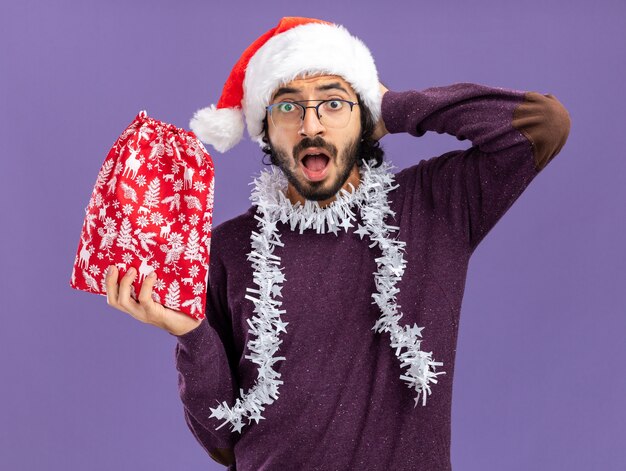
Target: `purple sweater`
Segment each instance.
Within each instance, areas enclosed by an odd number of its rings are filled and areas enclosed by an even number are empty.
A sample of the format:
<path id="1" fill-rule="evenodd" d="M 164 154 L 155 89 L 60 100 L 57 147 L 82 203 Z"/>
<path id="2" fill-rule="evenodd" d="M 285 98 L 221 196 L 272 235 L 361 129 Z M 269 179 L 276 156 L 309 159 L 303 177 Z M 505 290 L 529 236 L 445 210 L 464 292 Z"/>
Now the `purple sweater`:
<path id="1" fill-rule="evenodd" d="M 249 390 L 257 377 L 257 365 L 245 358 L 250 333 L 246 320 L 254 315 L 252 302 L 244 298 L 247 287 L 254 287 L 250 262 L 250 232 L 257 229 L 254 208 L 213 228 L 206 319 L 194 330 L 177 338 L 175 355 L 186 422 L 198 441 L 215 460 L 229 466 L 230 471 L 337 470 L 450 470 L 451 402 L 459 317 L 469 259 L 475 248 L 547 163 L 560 151 L 570 133 L 569 113 L 554 96 L 467 83 L 457 83 L 421 91 L 387 92 L 382 101 L 382 116 L 389 133 L 407 132 L 418 137 L 430 130 L 470 140 L 473 147 L 424 160 L 395 174 L 398 187 L 388 194 L 396 219 L 388 223 L 401 227 L 396 237 L 406 242 L 407 269 L 398 287 L 397 301 L 403 316 L 398 323 L 424 326 L 422 349 L 444 364 L 425 406 L 414 407 L 414 394 L 400 378 L 404 372 L 390 345 L 388 333 L 378 334 L 371 329 L 381 314 L 371 299 L 379 247 L 369 248 L 370 240 L 350 232 L 318 234 L 311 228 L 302 234 L 279 222 L 283 247 L 275 247 L 285 274 L 282 293 L 283 321 L 290 322 L 277 355 L 287 357 L 273 366 L 281 375 L 278 399 L 263 411 L 264 421 L 245 425 L 241 433 L 231 432 L 229 423 L 216 430 L 223 421 L 211 417 L 210 409 L 225 401 L 232 407 L 240 389 Z"/>

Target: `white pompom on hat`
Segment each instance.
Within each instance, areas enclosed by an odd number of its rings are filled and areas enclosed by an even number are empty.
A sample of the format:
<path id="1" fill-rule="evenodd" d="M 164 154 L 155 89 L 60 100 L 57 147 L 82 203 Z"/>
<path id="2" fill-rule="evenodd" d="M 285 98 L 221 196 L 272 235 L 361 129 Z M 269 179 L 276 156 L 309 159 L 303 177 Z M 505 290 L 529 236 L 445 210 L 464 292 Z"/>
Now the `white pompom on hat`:
<path id="1" fill-rule="evenodd" d="M 220 98 L 217 104 L 198 110 L 190 121 L 190 127 L 199 139 L 215 148 L 218 152 L 226 152 L 237 144 L 243 136 L 244 116 L 249 136 L 263 147 L 263 121 L 273 93 L 277 88 L 301 76 L 324 74 L 340 76 L 349 83 L 370 111 L 375 122 L 379 119 L 381 111 L 381 95 L 376 67 L 371 53 L 361 40 L 351 35 L 344 27 L 316 19 L 296 17 L 286 17 L 281 19 L 278 25 L 261 36 L 247 48 L 233 68 L 225 84 Z"/>

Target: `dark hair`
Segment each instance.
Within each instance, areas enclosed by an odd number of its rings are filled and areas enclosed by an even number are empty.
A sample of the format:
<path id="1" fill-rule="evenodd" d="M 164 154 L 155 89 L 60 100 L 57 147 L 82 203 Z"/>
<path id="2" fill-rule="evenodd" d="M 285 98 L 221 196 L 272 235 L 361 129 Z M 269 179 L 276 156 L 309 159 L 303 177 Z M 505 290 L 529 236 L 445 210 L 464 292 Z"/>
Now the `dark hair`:
<path id="1" fill-rule="evenodd" d="M 372 135 L 375 129 L 376 124 L 369 109 L 362 101 L 357 93 L 357 99 L 361 113 L 361 136 L 359 148 L 359 154 L 357 158 L 357 164 L 360 168 L 365 160 L 373 168 L 379 167 L 382 163 L 384 158 L 384 151 L 377 140 L 372 139 Z M 263 121 L 263 136 L 262 140 L 265 144 L 261 151 L 264 153 L 263 164 L 268 165 L 278 165 L 269 143 L 267 113 Z M 270 156 L 270 163 L 265 162 L 265 155 Z"/>

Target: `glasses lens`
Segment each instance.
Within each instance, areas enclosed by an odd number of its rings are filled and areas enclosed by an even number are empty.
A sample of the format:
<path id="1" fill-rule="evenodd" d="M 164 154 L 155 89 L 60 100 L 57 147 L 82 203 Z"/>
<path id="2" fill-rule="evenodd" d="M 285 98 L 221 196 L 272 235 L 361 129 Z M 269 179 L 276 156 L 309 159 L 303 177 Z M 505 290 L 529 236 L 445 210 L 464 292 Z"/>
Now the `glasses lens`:
<path id="1" fill-rule="evenodd" d="M 325 126 L 335 128 L 343 128 L 348 124 L 351 113 L 351 107 L 349 103 L 341 100 L 329 100 L 320 104 L 319 108 L 320 122 Z"/>
<path id="2" fill-rule="evenodd" d="M 291 128 L 299 126 L 302 119 L 303 109 L 299 104 L 288 102 L 282 102 L 273 106 L 270 111 L 270 117 L 275 127 L 280 128 Z"/>

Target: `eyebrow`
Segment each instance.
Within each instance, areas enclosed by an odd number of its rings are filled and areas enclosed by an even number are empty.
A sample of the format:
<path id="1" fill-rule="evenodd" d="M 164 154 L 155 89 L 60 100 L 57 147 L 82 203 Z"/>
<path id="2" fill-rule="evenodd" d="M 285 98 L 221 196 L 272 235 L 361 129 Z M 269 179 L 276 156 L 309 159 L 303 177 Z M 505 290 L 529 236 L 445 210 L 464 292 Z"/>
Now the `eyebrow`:
<path id="1" fill-rule="evenodd" d="M 299 89 L 287 87 L 280 87 L 274 96 L 272 100 L 276 100 L 279 96 L 287 94 L 296 93 L 300 92 L 301 90 Z"/>
<path id="2" fill-rule="evenodd" d="M 336 89 L 340 90 L 349 95 L 349 93 L 345 88 L 341 86 L 341 84 L 337 82 L 333 82 L 328 84 L 322 85 L 316 88 L 317 91 L 324 91 Z"/>
<path id="3" fill-rule="evenodd" d="M 348 91 L 338 82 L 334 82 L 326 84 L 316 87 L 316 91 L 340 90 L 349 95 L 350 95 Z M 286 94 L 297 93 L 301 92 L 303 90 L 299 89 L 290 87 L 280 87 L 277 91 L 273 98 L 274 101 L 279 97 Z"/>

